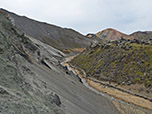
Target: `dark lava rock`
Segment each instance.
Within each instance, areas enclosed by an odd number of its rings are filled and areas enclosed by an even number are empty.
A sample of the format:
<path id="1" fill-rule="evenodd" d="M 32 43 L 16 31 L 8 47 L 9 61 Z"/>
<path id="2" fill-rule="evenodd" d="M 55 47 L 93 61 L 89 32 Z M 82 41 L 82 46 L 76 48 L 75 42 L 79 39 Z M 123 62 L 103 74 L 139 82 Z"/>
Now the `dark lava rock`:
<path id="1" fill-rule="evenodd" d="M 54 98 L 53 100 L 56 105 L 59 106 L 61 105 L 61 101 L 58 95 L 56 94 L 55 93 Z"/>

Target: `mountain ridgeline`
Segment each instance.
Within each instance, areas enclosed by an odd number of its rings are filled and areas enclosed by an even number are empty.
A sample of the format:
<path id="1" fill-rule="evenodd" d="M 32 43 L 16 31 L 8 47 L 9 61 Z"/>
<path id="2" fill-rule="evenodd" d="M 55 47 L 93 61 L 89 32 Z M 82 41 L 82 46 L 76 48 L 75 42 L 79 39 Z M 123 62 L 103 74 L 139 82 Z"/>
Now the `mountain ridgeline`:
<path id="1" fill-rule="evenodd" d="M 84 48 L 88 46 L 89 46 L 92 41 L 92 40 L 86 37 L 72 29 L 64 28 L 59 27 L 54 25 L 48 24 L 44 22 L 39 22 L 28 18 L 24 16 L 20 16 L 10 12 L 3 9 L 0 9 L 0 11 L 6 14 L 10 18 L 12 22 L 16 27 L 27 35 L 41 41 L 50 45 L 54 47 L 62 50 L 63 49 L 80 48 Z"/>
<path id="2" fill-rule="evenodd" d="M 92 38 L 98 38 L 103 40 L 112 41 L 123 39 L 129 40 L 133 40 L 135 39 L 139 41 L 148 43 L 152 43 L 152 31 L 143 31 L 143 32 L 141 31 L 135 32 L 129 35 L 123 33 L 111 28 L 107 28 L 109 29 L 106 29 L 95 34 L 88 34 L 87 37 Z"/>

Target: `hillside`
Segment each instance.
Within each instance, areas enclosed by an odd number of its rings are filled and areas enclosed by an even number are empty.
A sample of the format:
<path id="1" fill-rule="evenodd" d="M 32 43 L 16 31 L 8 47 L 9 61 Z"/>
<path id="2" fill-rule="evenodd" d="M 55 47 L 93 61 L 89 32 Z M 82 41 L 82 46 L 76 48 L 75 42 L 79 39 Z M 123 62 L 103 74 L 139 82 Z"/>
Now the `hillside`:
<path id="1" fill-rule="evenodd" d="M 0 113 L 3 114 L 103 114 L 120 114 L 116 108 L 108 98 L 102 97 L 86 88 L 76 77 L 76 76 L 69 71 L 65 68 L 60 65 L 60 63 L 66 55 L 60 51 L 40 41 L 33 38 L 28 37 L 14 26 L 12 24 L 8 17 L 2 13 L 0 13 Z"/>
<path id="2" fill-rule="evenodd" d="M 89 39 L 81 34 L 71 29 L 65 28 L 63 28 L 53 25 L 42 22 L 39 22 L 28 18 L 24 16 L 20 16 L 8 11 L 4 10 L 5 9 L 0 9 L 0 11 L 1 11 L 7 15 L 8 15 L 12 22 L 16 27 L 27 35 L 41 41 L 50 45 L 56 48 L 61 49 L 79 48 L 84 48 L 90 45 L 91 39 Z"/>
<path id="3" fill-rule="evenodd" d="M 119 85 L 133 85 L 137 84 L 144 85 L 146 89 L 140 91 L 143 91 L 152 92 L 152 44 L 145 43 L 137 40 L 130 40 L 120 39 L 122 40 L 110 41 L 103 41 L 102 39 L 101 43 L 95 45 L 88 48 L 73 59 L 71 63 L 75 66 L 76 66 L 82 69 L 86 72 L 88 78 L 89 77 L 93 77 L 99 80 L 114 82 L 118 84 Z"/>
<path id="4" fill-rule="evenodd" d="M 45 88 L 46 84 L 46 83 L 41 80 L 33 70 L 32 72 L 32 67 L 36 61 L 35 62 L 36 57 L 38 61 L 42 59 L 38 53 L 40 53 L 40 49 L 26 37 L 25 37 L 23 33 L 16 29 L 11 23 L 9 19 L 4 16 L 6 15 L 0 14 L 0 113 L 6 114 L 21 114 L 25 113 L 28 114 L 35 113 L 39 114 L 43 113 L 48 114 L 53 113 L 51 114 L 60 113 L 58 114 L 64 113 L 61 109 L 56 106 L 58 105 L 54 105 L 52 104 L 56 104 L 60 105 L 58 97 L 58 95 L 54 93 L 50 93 L 49 96 L 45 93 L 49 90 Z M 50 103 L 45 101 L 49 100 L 51 102 Z M 50 57 L 54 57 L 51 55 L 50 53 Z M 54 64 L 55 62 L 52 61 Z M 56 53 L 55 50 L 54 53 Z"/>

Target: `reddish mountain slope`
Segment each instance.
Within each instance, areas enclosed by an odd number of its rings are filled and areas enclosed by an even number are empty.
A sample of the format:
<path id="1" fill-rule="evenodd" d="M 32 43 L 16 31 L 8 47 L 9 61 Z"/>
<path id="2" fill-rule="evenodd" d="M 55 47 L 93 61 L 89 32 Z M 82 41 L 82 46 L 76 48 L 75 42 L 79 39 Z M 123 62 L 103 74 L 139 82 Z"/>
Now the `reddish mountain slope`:
<path id="1" fill-rule="evenodd" d="M 123 39 L 134 39 L 134 37 L 132 36 L 127 35 L 116 30 L 109 28 L 110 29 L 106 29 L 97 33 L 96 32 L 96 36 L 102 39 L 108 40 L 112 40 Z"/>

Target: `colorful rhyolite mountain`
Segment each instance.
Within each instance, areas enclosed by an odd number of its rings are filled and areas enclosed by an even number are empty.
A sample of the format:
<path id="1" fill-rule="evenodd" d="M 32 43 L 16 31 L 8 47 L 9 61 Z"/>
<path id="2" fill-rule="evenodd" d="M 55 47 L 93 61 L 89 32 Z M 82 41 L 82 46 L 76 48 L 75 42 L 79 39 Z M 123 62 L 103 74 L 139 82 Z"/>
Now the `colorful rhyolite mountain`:
<path id="1" fill-rule="evenodd" d="M 112 40 L 123 39 L 133 39 L 133 36 L 130 36 L 125 34 L 113 29 L 109 28 L 107 29 L 106 29 L 95 34 L 96 36 L 102 39 L 108 40 Z"/>
<path id="2" fill-rule="evenodd" d="M 87 34 L 87 37 L 92 38 L 99 38 L 103 40 L 108 40 L 112 41 L 122 39 L 131 40 L 135 39 L 143 42 L 147 42 L 152 43 L 152 31 L 145 31 L 141 32 L 143 31 L 138 31 L 133 33 L 129 35 L 123 33 L 117 30 L 111 28 L 107 28 L 109 29 L 106 29 L 102 31 L 98 32 L 95 34 Z"/>

